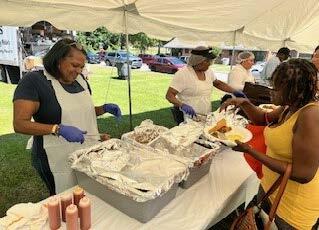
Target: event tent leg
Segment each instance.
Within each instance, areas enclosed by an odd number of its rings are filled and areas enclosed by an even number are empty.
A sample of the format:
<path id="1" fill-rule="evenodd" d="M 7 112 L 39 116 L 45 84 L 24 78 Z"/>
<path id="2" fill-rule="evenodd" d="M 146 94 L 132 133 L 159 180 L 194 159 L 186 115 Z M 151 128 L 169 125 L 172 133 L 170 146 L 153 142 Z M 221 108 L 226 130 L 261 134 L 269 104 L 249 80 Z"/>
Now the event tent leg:
<path id="1" fill-rule="evenodd" d="M 132 107 L 131 90 L 131 71 L 129 63 L 129 45 L 128 34 L 127 27 L 128 29 L 127 18 L 127 12 L 128 11 L 124 10 L 125 23 L 125 27 L 126 43 L 127 59 L 126 59 L 128 71 L 128 84 L 129 102 L 129 112 L 130 128 L 131 132 L 133 130 L 132 119 Z"/>
<path id="2" fill-rule="evenodd" d="M 230 61 L 231 66 L 230 67 L 231 70 L 233 66 L 233 60 L 236 60 L 234 58 L 235 52 L 236 38 L 236 36 L 237 30 L 234 31 L 233 46 L 232 53 Z"/>

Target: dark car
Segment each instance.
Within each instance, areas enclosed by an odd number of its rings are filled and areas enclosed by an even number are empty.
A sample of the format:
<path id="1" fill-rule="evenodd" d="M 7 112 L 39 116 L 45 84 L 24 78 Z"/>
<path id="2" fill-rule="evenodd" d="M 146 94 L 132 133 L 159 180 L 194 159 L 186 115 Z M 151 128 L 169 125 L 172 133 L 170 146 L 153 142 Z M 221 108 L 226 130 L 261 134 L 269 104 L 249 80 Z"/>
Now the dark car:
<path id="1" fill-rule="evenodd" d="M 87 54 L 87 58 L 86 56 L 88 63 L 93 64 L 98 64 L 100 63 L 100 59 L 99 54 L 92 52 L 88 52 Z"/>
<path id="2" fill-rule="evenodd" d="M 146 54 L 139 54 L 138 57 L 140 57 L 142 60 L 142 62 L 148 65 L 149 63 L 154 62 L 156 58 L 155 57 L 154 55 Z"/>
<path id="3" fill-rule="evenodd" d="M 173 74 L 178 71 L 178 70 L 186 65 L 184 62 L 179 59 L 175 57 L 157 57 L 156 60 L 148 64 L 151 71 L 153 71 L 165 73 L 171 73 Z"/>

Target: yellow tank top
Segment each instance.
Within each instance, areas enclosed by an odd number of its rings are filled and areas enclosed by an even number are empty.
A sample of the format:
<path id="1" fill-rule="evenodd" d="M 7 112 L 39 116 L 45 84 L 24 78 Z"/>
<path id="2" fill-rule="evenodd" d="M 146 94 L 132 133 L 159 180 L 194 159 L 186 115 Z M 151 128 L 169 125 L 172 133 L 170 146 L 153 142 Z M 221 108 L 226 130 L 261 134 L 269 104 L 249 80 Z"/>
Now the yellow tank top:
<path id="1" fill-rule="evenodd" d="M 287 186 L 281 200 L 276 214 L 283 219 L 289 224 L 298 230 L 301 229 L 309 230 L 316 222 L 319 217 L 319 169 L 314 177 L 308 184 L 303 184 L 290 180 L 288 181 Z M 296 112 L 286 121 L 282 124 L 276 127 L 266 127 L 264 131 L 265 142 L 267 146 L 267 155 L 276 159 L 286 161 L 291 163 L 292 159 L 292 148 L 293 128 L 299 114 L 302 109 L 308 106 L 319 106 L 319 104 L 314 103 L 310 103 L 305 106 Z M 264 175 L 261 181 L 261 185 L 266 192 L 277 178 L 280 175 L 265 167 L 267 166 L 263 166 L 263 173 Z M 270 201 L 273 202 L 276 192 L 270 197 Z"/>

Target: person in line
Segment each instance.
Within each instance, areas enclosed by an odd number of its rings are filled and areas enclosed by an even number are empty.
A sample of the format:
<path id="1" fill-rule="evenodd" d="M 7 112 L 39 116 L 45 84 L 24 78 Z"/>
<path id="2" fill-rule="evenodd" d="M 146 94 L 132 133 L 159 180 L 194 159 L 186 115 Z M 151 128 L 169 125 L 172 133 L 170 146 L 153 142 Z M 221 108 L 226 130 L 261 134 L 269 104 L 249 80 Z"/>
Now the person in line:
<path id="1" fill-rule="evenodd" d="M 204 46 L 199 46 L 192 50 L 186 66 L 176 72 L 168 89 L 166 95 L 167 100 L 174 105 L 172 111 L 174 119 L 178 124 L 184 121 L 184 113 L 192 117 L 198 115 L 207 115 L 211 110 L 211 95 L 213 86 L 225 92 L 231 93 L 237 96 L 245 97 L 243 93 L 234 89 L 227 84 L 217 79 L 213 71 L 209 68 L 216 56 L 212 53 L 212 49 Z"/>
<path id="2" fill-rule="evenodd" d="M 315 65 L 318 72 L 318 77 L 319 75 L 319 47 L 318 45 L 315 49 L 313 54 L 312 55 L 311 60 L 314 65 Z M 319 96 L 319 79 L 317 83 L 318 94 Z M 318 219 L 318 224 L 319 222 L 319 217 Z"/>
<path id="3" fill-rule="evenodd" d="M 290 49 L 286 47 L 281 47 L 277 52 L 276 56 L 270 58 L 264 67 L 260 74 L 261 79 L 267 80 L 269 81 L 274 71 L 279 64 L 287 60 L 290 56 Z"/>
<path id="4" fill-rule="evenodd" d="M 97 125 L 96 117 L 107 112 L 119 118 L 121 117 L 121 109 L 115 104 L 106 104 L 95 107 L 91 97 L 91 89 L 87 81 L 81 73 L 85 65 L 86 55 L 82 45 L 70 39 L 66 38 L 57 42 L 49 51 L 43 59 L 44 71 L 35 71 L 29 73 L 21 79 L 15 91 L 13 100 L 14 108 L 13 124 L 15 132 L 24 134 L 33 135 L 32 156 L 32 163 L 35 168 L 46 185 L 51 195 L 59 193 L 76 184 L 76 180 L 71 169 L 68 165 L 68 154 L 80 148 L 96 143 L 100 137 Z"/>
<path id="5" fill-rule="evenodd" d="M 250 71 L 251 67 L 253 66 L 255 57 L 253 53 L 251 52 L 242 52 L 238 54 L 237 59 L 237 63 L 238 63 L 230 72 L 228 76 L 228 84 L 233 88 L 240 91 L 244 90 L 245 82 L 247 82 L 255 83 L 255 80 L 253 76 Z"/>
<path id="6" fill-rule="evenodd" d="M 316 67 L 319 72 L 319 46 L 317 46 L 314 51 L 313 56 L 312 54 L 312 58 L 311 60 L 312 62 Z"/>
<path id="7" fill-rule="evenodd" d="M 293 59 L 282 63 L 277 67 L 272 76 L 273 88 L 274 88 L 273 103 L 281 106 L 272 112 L 267 113 L 255 106 L 246 98 L 235 98 L 229 99 L 222 105 L 221 110 L 225 109 L 230 105 L 234 105 L 242 109 L 253 123 L 259 125 L 268 125 L 264 131 L 265 143 L 267 147 L 266 155 L 263 154 L 250 147 L 248 144 L 237 141 L 237 146 L 233 148 L 234 150 L 247 153 L 258 160 L 263 164 L 263 176 L 259 193 L 259 197 L 267 191 L 280 174 L 284 174 L 286 162 L 292 163 L 292 173 L 285 190 L 277 210 L 277 214 L 275 221 L 279 229 L 296 229 L 301 230 L 318 229 L 313 227 L 319 215 L 319 144 L 318 140 L 319 132 L 319 104 L 316 96 L 317 90 L 317 71 L 314 65 L 306 60 L 298 59 Z M 269 213 L 269 206 L 274 200 L 276 192 L 270 196 L 269 204 L 264 207 L 265 211 Z"/>

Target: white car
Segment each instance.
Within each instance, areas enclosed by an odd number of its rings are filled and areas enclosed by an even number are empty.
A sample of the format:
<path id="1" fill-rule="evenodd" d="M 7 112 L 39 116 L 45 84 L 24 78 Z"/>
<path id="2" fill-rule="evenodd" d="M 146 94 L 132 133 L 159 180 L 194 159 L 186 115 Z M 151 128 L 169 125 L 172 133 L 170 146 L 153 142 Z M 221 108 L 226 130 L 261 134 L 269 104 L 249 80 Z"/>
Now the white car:
<path id="1" fill-rule="evenodd" d="M 183 61 L 185 63 L 187 63 L 189 56 L 180 56 L 179 59 Z"/>
<path id="2" fill-rule="evenodd" d="M 122 63 L 126 62 L 127 58 L 127 52 L 125 51 L 116 51 L 112 52 L 108 52 L 105 56 L 105 64 L 108 66 L 113 66 L 115 65 L 114 62 L 117 63 Z M 142 64 L 142 59 L 131 54 L 129 54 L 129 59 L 132 68 L 141 68 Z"/>

